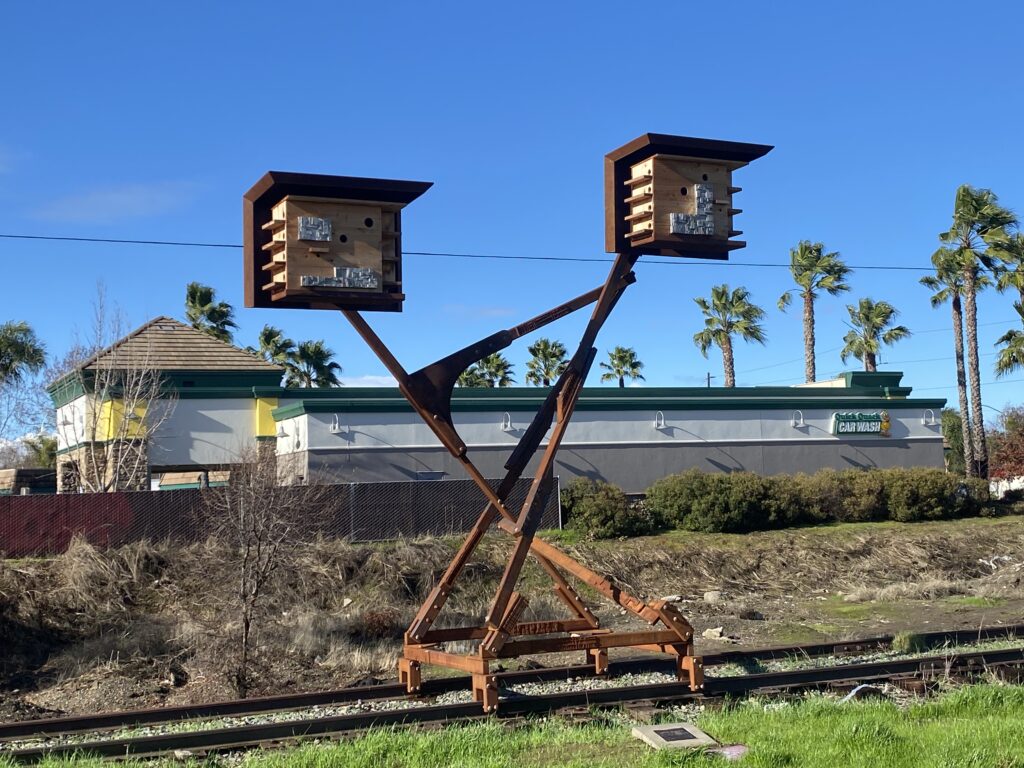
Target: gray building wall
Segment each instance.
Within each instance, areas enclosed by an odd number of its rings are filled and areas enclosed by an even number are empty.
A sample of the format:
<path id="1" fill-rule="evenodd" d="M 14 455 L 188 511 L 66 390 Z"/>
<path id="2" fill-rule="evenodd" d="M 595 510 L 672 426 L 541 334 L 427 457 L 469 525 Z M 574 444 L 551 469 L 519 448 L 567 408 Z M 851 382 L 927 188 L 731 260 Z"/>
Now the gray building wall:
<path id="1" fill-rule="evenodd" d="M 713 472 L 751 471 L 760 474 L 811 473 L 824 468 L 846 469 L 884 467 L 943 467 L 942 440 L 876 439 L 863 438 L 854 443 L 836 443 L 823 445 L 818 441 L 776 443 L 674 444 L 565 446 L 558 452 L 555 470 L 563 485 L 578 477 L 604 480 L 618 485 L 630 493 L 641 493 L 661 477 L 692 468 Z M 402 480 L 435 479 L 432 473 L 443 473 L 445 479 L 467 477 L 460 463 L 440 446 L 436 448 L 394 449 L 340 453 L 332 451 L 304 451 L 291 456 L 293 472 L 301 467 L 311 482 L 368 482 Z M 503 465 L 509 454 L 508 449 L 493 447 L 470 448 L 469 456 L 487 477 L 498 478 L 504 475 Z"/>

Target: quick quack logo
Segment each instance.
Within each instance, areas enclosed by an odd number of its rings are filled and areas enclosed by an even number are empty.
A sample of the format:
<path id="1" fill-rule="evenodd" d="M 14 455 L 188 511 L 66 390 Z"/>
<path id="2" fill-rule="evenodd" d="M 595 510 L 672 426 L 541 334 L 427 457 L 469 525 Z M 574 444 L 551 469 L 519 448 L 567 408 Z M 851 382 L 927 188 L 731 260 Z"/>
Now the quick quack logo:
<path id="1" fill-rule="evenodd" d="M 854 412 L 838 412 L 833 415 L 832 424 L 832 435 L 874 435 L 886 437 L 890 436 L 891 421 L 888 412 L 884 411 L 870 413 Z"/>

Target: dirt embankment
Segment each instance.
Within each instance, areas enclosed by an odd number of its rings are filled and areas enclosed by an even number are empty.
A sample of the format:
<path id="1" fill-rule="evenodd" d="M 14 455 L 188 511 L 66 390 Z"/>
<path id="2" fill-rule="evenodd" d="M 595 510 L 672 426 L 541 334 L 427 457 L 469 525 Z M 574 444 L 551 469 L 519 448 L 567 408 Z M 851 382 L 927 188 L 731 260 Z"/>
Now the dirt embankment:
<path id="1" fill-rule="evenodd" d="M 672 533 L 650 538 L 569 546 L 582 561 L 644 597 L 674 597 L 699 631 L 718 626 L 745 645 L 798 642 L 896 631 L 1024 621 L 1024 517 L 939 523 L 860 525 L 727 536 Z M 237 579 L 223 551 L 210 544 L 185 548 L 141 543 L 104 553 L 77 542 L 62 557 L 0 562 L 0 720 L 48 712 L 85 712 L 233 697 L 232 664 L 236 657 L 239 619 L 235 595 Z M 426 540 L 367 547 L 331 541 L 307 544 L 270 583 L 256 624 L 255 694 L 339 686 L 372 676 L 390 678 L 403 629 L 459 544 L 454 540 Z M 487 540 L 476 561 L 466 570 L 440 627 L 479 619 L 485 612 L 508 549 L 504 540 Z M 562 616 L 544 573 L 531 566 L 525 572 L 524 592 L 532 599 L 527 619 Z M 620 611 L 595 598 L 593 603 L 605 624 L 625 623 Z"/>

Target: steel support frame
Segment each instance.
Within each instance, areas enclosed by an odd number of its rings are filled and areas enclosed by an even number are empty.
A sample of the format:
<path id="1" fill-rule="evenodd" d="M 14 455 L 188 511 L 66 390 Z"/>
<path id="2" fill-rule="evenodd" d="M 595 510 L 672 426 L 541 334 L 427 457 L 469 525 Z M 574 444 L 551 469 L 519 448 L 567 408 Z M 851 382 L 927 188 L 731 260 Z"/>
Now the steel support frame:
<path id="1" fill-rule="evenodd" d="M 342 313 L 395 378 L 405 398 L 481 490 L 488 502 L 406 632 L 403 655 L 399 661 L 399 678 L 411 694 L 420 691 L 422 663 L 472 672 L 474 697 L 487 713 L 498 708 L 498 693 L 489 665 L 492 660 L 520 655 L 583 650 L 599 675 L 608 668 L 608 647 L 643 648 L 676 655 L 678 675 L 695 691 L 703 687 L 702 664 L 693 654 L 693 628 L 672 605 L 659 600 L 647 602 L 633 596 L 609 578 L 601 576 L 535 535 L 547 496 L 552 491 L 554 459 L 596 355 L 595 338 L 626 288 L 636 280 L 632 270 L 638 255 L 618 254 L 604 284 L 521 324 L 490 336 L 413 373 L 408 373 L 358 312 L 344 309 Z M 459 374 L 479 359 L 509 346 L 514 340 L 596 301 L 593 311 L 576 350 L 506 462 L 506 475 L 494 489 L 468 456 L 467 447 L 455 429 L 451 414 L 451 396 Z M 513 536 L 513 547 L 483 626 L 435 630 L 431 628 L 473 552 L 496 520 L 498 528 Z M 557 594 L 573 616 L 565 621 L 520 622 L 528 599 L 514 590 L 527 556 L 533 556 L 552 580 Z M 567 572 L 650 625 L 661 622 L 665 629 L 640 632 L 614 632 L 604 628 L 561 571 Z M 506 507 L 506 500 L 550 429 L 551 435 L 540 459 L 524 503 L 517 515 Z M 444 652 L 439 646 L 447 641 L 480 639 L 476 653 L 460 654 Z"/>

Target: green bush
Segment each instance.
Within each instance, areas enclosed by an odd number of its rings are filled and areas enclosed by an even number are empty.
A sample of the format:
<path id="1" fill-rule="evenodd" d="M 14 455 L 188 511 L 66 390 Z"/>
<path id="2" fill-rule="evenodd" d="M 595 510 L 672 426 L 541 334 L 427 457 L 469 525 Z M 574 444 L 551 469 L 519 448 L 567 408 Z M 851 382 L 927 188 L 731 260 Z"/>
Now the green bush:
<path id="1" fill-rule="evenodd" d="M 684 522 L 696 503 L 709 495 L 710 486 L 715 482 L 711 479 L 719 476 L 697 470 L 688 470 L 681 473 L 669 476 L 655 482 L 646 492 L 646 500 L 649 507 L 669 525 L 681 528 L 689 528 Z"/>
<path id="2" fill-rule="evenodd" d="M 957 509 L 957 489 L 959 479 L 939 470 L 922 470 L 890 469 L 884 471 L 887 506 L 889 517 L 894 520 L 904 522 L 941 519 L 952 517 Z"/>
<path id="3" fill-rule="evenodd" d="M 659 527 L 659 520 L 648 505 L 643 503 L 631 504 L 623 491 L 616 486 L 605 482 L 579 478 L 562 491 L 563 512 L 567 514 L 570 528 L 586 538 L 599 539 L 645 535 L 655 532 Z"/>
<path id="4" fill-rule="evenodd" d="M 690 470 L 658 480 L 647 492 L 647 503 L 657 518 L 680 529 L 707 532 L 740 532 L 826 522 L 909 521 L 957 518 L 988 514 L 991 509 L 987 482 L 963 478 L 935 469 L 823 470 L 813 475 L 781 475 L 765 477 L 745 472 L 722 474 Z"/>
<path id="5" fill-rule="evenodd" d="M 866 522 L 887 520 L 886 476 L 883 470 L 846 470 L 839 473 L 839 481 L 843 497 L 833 519 L 843 522 Z"/>

